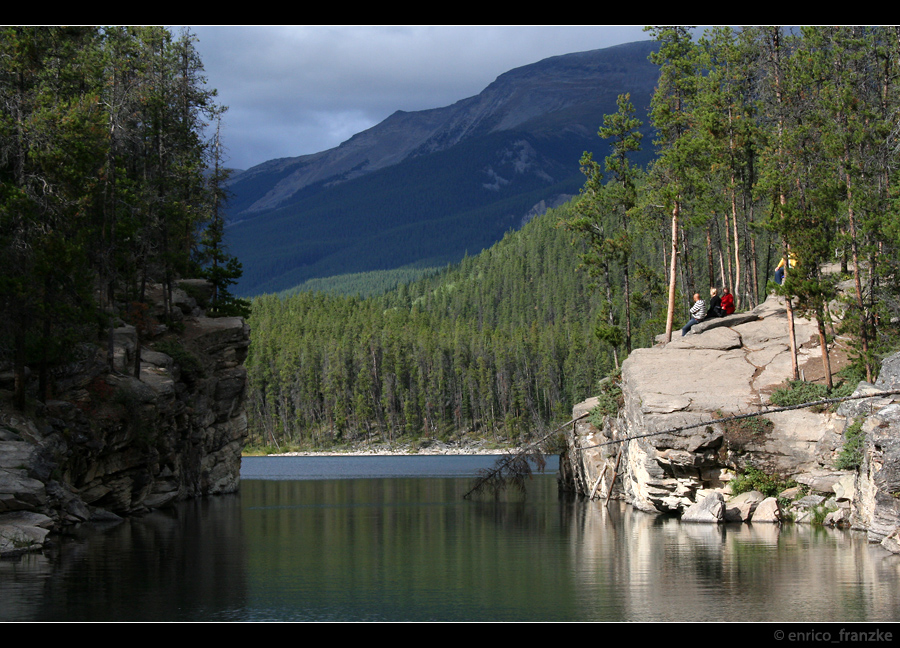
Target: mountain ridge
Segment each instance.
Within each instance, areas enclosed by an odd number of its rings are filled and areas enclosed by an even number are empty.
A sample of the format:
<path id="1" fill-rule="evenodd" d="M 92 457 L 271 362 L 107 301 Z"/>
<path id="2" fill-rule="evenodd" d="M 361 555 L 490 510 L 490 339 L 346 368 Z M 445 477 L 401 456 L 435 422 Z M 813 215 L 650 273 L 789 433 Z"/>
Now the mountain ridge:
<path id="1" fill-rule="evenodd" d="M 271 160 L 236 174 L 228 186 L 233 195 L 229 205 L 229 244 L 245 266 L 245 279 L 239 287 L 244 295 L 290 288 L 293 282 L 345 272 L 395 268 L 430 257 L 449 262 L 497 241 L 507 229 L 519 227 L 522 219 L 536 204 L 563 194 L 576 194 L 581 182 L 578 162 L 582 152 L 600 147 L 596 134 L 605 114 L 614 112 L 617 95 L 629 91 L 639 112 L 649 104 L 658 69 L 647 59 L 656 42 L 641 41 L 604 49 L 557 56 L 505 72 L 480 93 L 443 107 L 411 112 L 398 110 L 380 123 L 355 135 L 333 149 L 303 156 Z M 406 238 L 381 250 L 365 249 L 365 238 L 391 239 L 391 232 L 417 230 L 424 239 L 441 236 L 438 222 L 457 219 L 452 241 L 442 251 L 421 238 Z M 504 205 L 528 194 L 535 199 L 512 214 Z M 347 266 L 320 260 L 357 249 Z M 424 247 L 422 259 L 411 259 L 405 249 Z"/>

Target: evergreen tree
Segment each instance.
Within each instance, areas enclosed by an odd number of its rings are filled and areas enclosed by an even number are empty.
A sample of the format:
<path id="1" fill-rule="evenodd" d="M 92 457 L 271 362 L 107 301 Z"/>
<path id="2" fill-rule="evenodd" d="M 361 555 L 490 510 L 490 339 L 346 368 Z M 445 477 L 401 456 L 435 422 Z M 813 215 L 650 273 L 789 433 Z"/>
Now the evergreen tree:
<path id="1" fill-rule="evenodd" d="M 668 275 L 669 285 L 665 340 L 670 341 L 673 324 L 676 299 L 679 240 L 687 240 L 682 230 L 684 217 L 683 211 L 688 195 L 692 190 L 696 181 L 694 174 L 698 142 L 690 128 L 693 103 L 696 91 L 695 49 L 689 27 L 649 27 L 653 37 L 661 43 L 659 50 L 651 55 L 651 60 L 660 66 L 660 79 L 651 101 L 652 124 L 659 135 L 655 143 L 659 154 L 651 169 L 652 194 L 645 197 L 655 208 L 662 207 L 671 217 L 671 244 Z M 684 281 L 685 292 L 694 291 L 693 280 Z"/>
<path id="2" fill-rule="evenodd" d="M 108 361 L 113 362 L 112 334 L 116 314 L 142 321 L 144 290 L 148 281 L 160 281 L 170 297 L 174 276 L 188 269 L 188 252 L 197 245 L 199 216 L 207 210 L 204 184 L 206 145 L 201 136 L 206 117 L 217 112 L 213 92 L 205 88 L 201 65 L 188 32 L 176 41 L 166 29 L 155 27 L 7 27 L 0 30 L 0 312 L 0 361 L 12 364 L 16 378 L 15 405 L 24 407 L 26 365 L 39 367 L 39 398 L 51 398 L 50 367 L 63 361 L 77 342 L 93 342 L 98 321 L 106 328 Z M 139 352 L 133 370 L 139 372 Z"/>
<path id="3" fill-rule="evenodd" d="M 221 120 L 217 119 L 216 130 L 212 152 L 212 167 L 208 182 L 210 198 L 210 216 L 203 233 L 201 259 L 205 264 L 203 275 L 211 284 L 213 289 L 209 310 L 211 315 L 249 317 L 249 301 L 234 296 L 229 287 L 236 284 L 244 272 L 238 258 L 228 254 L 224 241 L 225 220 L 223 207 L 227 197 L 224 185 L 231 172 L 224 167 L 220 131 Z"/>

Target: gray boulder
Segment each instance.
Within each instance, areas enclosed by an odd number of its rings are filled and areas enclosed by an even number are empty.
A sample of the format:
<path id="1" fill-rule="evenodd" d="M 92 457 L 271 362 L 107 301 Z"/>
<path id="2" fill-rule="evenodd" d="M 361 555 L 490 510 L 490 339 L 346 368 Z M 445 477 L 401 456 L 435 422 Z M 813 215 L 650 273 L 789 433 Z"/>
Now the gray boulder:
<path id="1" fill-rule="evenodd" d="M 777 500 L 773 497 L 768 497 L 761 502 L 756 508 L 751 518 L 751 523 L 777 523 L 781 522 L 782 516 L 780 507 Z"/>
<path id="2" fill-rule="evenodd" d="M 732 498 L 726 503 L 725 518 L 725 522 L 749 522 L 758 505 L 765 499 L 764 495 L 757 490 L 742 493 Z"/>
<path id="3" fill-rule="evenodd" d="M 724 521 L 725 511 L 725 503 L 723 495 L 718 492 L 711 492 L 690 507 L 686 508 L 681 518 L 682 522 L 694 522 L 717 523 Z"/>

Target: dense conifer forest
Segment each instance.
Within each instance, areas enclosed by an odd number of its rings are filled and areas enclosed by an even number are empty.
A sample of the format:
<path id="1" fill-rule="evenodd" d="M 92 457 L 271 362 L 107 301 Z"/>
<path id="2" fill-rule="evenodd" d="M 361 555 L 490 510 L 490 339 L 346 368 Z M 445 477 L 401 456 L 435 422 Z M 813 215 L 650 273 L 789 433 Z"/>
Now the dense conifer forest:
<path id="1" fill-rule="evenodd" d="M 856 369 L 871 380 L 884 350 L 896 346 L 900 225 L 897 201 L 900 31 L 893 27 L 813 27 L 795 32 L 765 25 L 737 30 L 717 28 L 695 37 L 687 27 L 651 28 L 661 77 L 648 114 L 636 114 L 627 95 L 620 96 L 616 113 L 597 116 L 598 146 L 579 160 L 585 181 L 578 199 L 509 234 L 496 246 L 382 294 L 367 288 L 368 297 L 305 292 L 284 296 L 263 295 L 253 300 L 249 406 L 256 443 L 327 445 L 349 439 L 443 438 L 472 433 L 511 443 L 568 417 L 573 403 L 597 391 L 598 380 L 615 371 L 629 352 L 683 325 L 691 294 L 729 287 L 740 309 L 752 308 L 773 291 L 792 298 L 790 311 L 816 320 L 823 341 L 840 334 L 854 344 Z M 207 275 L 218 288 L 213 314 L 245 312 L 228 290 L 243 268 L 223 247 L 224 156 L 213 126 L 223 110 L 206 84 L 192 35 L 155 27 L 3 27 L 0 38 L 0 373 L 13 371 L 16 405 L 24 406 L 28 368 L 39 376 L 38 398 L 51 399 L 53 367 L 73 361 L 82 342 L 111 344 L 113 328 L 123 322 L 146 328 L 144 292 L 152 281 L 170 294 L 177 277 Z M 841 279 L 847 282 L 840 323 L 831 319 Z M 780 259 L 790 260 L 782 285 L 769 280 Z M 632 161 L 652 150 L 653 162 L 639 169 Z M 431 209 L 437 204 L 424 192 L 411 197 Z M 638 136 L 645 123 L 655 132 L 652 142 Z M 428 241 L 430 260 L 440 241 Z"/>
<path id="2" fill-rule="evenodd" d="M 627 95 L 621 96 L 617 113 L 598 117 L 597 157 L 587 152 L 580 161 L 585 180 L 580 196 L 464 262 L 384 294 L 363 298 L 310 293 L 259 297 L 253 301 L 253 342 L 249 364 L 254 443 L 326 445 L 348 439 L 447 438 L 464 433 L 513 442 L 567 418 L 575 402 L 598 391 L 598 380 L 614 371 L 631 349 L 652 344 L 658 334 L 667 338 L 684 323 L 691 294 L 709 295 L 710 287 L 730 288 L 741 311 L 754 307 L 773 291 L 790 298 L 789 321 L 798 313 L 817 321 L 823 342 L 839 334 L 854 344 L 856 369 L 871 380 L 883 351 L 896 345 L 898 312 L 897 120 L 900 31 L 892 27 L 814 27 L 791 32 L 773 26 L 738 29 L 715 28 L 695 38 L 686 27 L 647 28 L 661 46 L 651 59 L 660 66 L 660 80 L 648 115 L 636 115 Z M 645 169 L 632 166 L 633 155 L 650 147 L 656 157 Z M 790 259 L 784 282 L 778 285 L 770 280 L 780 259 Z M 651 143 L 640 138 L 639 129 L 648 120 L 656 135 Z M 838 324 L 830 317 L 837 298 L 845 317 Z M 839 297 L 836 284 L 843 279 L 854 287 Z"/>
<path id="3" fill-rule="evenodd" d="M 609 351 L 588 343 L 596 296 L 588 289 L 566 234 L 557 228 L 553 216 L 548 213 L 476 257 L 380 296 L 365 298 L 302 292 L 287 297 L 265 296 L 253 300 L 253 345 L 248 363 L 253 397 L 252 412 L 258 433 L 264 433 L 268 442 L 322 444 L 373 434 L 386 441 L 405 436 L 447 439 L 465 430 L 512 442 L 552 419 L 565 416 L 574 399 L 585 396 L 611 366 Z"/>
<path id="4" fill-rule="evenodd" d="M 39 399 L 52 398 L 52 368 L 77 360 L 81 343 L 107 340 L 111 351 L 113 328 L 125 322 L 136 326 L 139 336 L 150 328 L 145 297 L 150 282 L 163 285 L 169 317 L 173 282 L 180 277 L 208 276 L 218 289 L 212 313 L 240 312 L 242 305 L 231 296 L 229 288 L 241 274 L 240 263 L 223 248 L 222 185 L 227 175 L 218 138 L 205 135 L 225 109 L 215 103 L 216 92 L 207 87 L 193 37 L 187 30 L 177 35 L 162 27 L 0 27 L 0 372 L 14 372 L 16 405 L 25 406 L 27 369 L 39 374 Z"/>

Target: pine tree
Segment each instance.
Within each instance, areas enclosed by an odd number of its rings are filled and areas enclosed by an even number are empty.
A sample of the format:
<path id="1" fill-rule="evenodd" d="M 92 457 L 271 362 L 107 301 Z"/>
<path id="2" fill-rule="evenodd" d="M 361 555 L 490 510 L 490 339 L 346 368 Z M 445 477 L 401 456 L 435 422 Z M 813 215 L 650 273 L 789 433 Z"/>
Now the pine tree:
<path id="1" fill-rule="evenodd" d="M 679 242 L 685 236 L 680 230 L 684 216 L 682 212 L 693 181 L 692 166 L 695 162 L 696 142 L 690 131 L 690 115 L 696 90 L 695 51 L 689 27 L 658 27 L 649 29 L 660 45 L 659 50 L 651 55 L 651 60 L 660 66 L 660 79 L 651 101 L 652 123 L 658 134 L 658 139 L 654 142 L 659 153 L 651 171 L 655 195 L 651 201 L 671 215 L 671 243 L 668 278 L 669 283 L 665 341 L 671 340 L 675 312 Z M 690 290 L 694 286 L 684 286 Z"/>
<path id="2" fill-rule="evenodd" d="M 224 186 L 231 172 L 222 165 L 223 153 L 220 136 L 221 119 L 217 119 L 216 132 L 212 149 L 212 170 L 209 178 L 210 216 L 203 233 L 201 258 L 206 264 L 203 274 L 212 286 L 213 290 L 208 313 L 217 316 L 238 316 L 249 317 L 250 307 L 248 300 L 237 298 L 230 290 L 230 286 L 235 285 L 243 273 L 242 265 L 235 256 L 228 254 L 224 241 L 225 221 L 223 206 L 228 196 Z"/>

